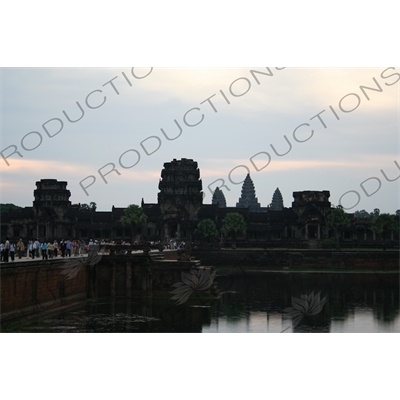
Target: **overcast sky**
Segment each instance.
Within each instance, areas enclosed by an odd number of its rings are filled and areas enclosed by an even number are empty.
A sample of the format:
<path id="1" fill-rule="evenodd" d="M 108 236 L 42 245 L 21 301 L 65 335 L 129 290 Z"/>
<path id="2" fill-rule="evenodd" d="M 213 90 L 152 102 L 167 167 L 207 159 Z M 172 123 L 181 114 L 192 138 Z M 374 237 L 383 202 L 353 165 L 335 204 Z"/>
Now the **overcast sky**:
<path id="1" fill-rule="evenodd" d="M 224 184 L 223 190 L 229 206 L 235 206 L 241 191 L 241 183 L 249 170 L 255 185 L 257 198 L 263 207 L 268 205 L 276 188 L 281 190 L 286 208 L 291 206 L 293 191 L 310 190 L 330 190 L 333 205 L 341 204 L 351 212 L 362 208 L 370 211 L 377 206 L 383 212 L 393 213 L 399 208 L 398 181 L 388 182 L 380 170 L 393 180 L 400 175 L 398 151 L 400 69 L 387 67 L 368 69 L 251 67 L 238 69 L 214 68 L 6 68 L 2 70 L 2 153 L 7 160 L 2 159 L 2 202 L 31 207 L 36 180 L 55 179 L 67 181 L 73 203 L 96 202 L 99 210 L 110 210 L 112 206 L 123 207 L 133 203 L 140 204 L 142 196 L 147 203 L 157 202 L 158 184 L 163 164 L 174 159 L 189 158 L 198 162 L 206 204 L 211 202 L 211 190 Z"/>

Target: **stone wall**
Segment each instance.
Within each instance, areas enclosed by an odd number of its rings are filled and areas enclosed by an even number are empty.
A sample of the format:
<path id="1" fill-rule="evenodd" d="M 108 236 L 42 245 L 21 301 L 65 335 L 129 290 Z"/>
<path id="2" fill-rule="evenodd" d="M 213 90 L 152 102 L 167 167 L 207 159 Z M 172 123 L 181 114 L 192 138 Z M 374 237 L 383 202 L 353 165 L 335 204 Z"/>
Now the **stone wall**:
<path id="1" fill-rule="evenodd" d="M 296 269 L 300 268 L 309 269 L 324 269 L 333 270 L 337 269 L 378 270 L 399 270 L 399 253 L 396 251 L 385 251 L 357 252 L 343 251 L 321 250 L 296 250 L 292 251 L 280 250 L 222 250 L 218 251 L 208 250 L 201 251 L 193 250 L 192 255 L 201 261 L 202 265 L 217 267 L 248 267 L 274 269 Z"/>
<path id="2" fill-rule="evenodd" d="M 100 262 L 91 268 L 89 283 L 89 297 L 142 297 L 140 298 L 152 297 L 156 294 L 166 294 L 174 288 L 170 288 L 173 284 L 181 281 L 181 273 L 190 271 L 191 268 L 200 266 L 198 261 L 178 261 L 171 259 L 156 261 L 145 255 L 135 255 L 134 257 L 130 256 L 111 256 L 103 257 Z M 172 256 L 175 252 L 167 252 Z"/>
<path id="3" fill-rule="evenodd" d="M 165 260 L 178 260 L 178 255 L 177 250 L 167 250 L 162 253 Z"/>
<path id="4" fill-rule="evenodd" d="M 42 262 L 16 262 L 6 265 L 2 262 L 1 271 L 1 322 L 22 317 L 42 311 L 64 306 L 68 306 L 87 297 L 87 271 L 86 266 L 82 266 L 76 276 L 69 279 L 65 274 L 61 274 L 65 265 L 62 260 L 48 261 Z"/>
<path id="5" fill-rule="evenodd" d="M 181 272 L 189 272 L 191 268 L 200 266 L 198 261 L 176 261 L 177 251 L 167 251 L 168 259 L 160 260 L 145 254 L 103 256 L 97 264 L 88 266 L 82 260 L 73 258 L 43 261 L 2 263 L 1 270 L 1 322 L 9 321 L 43 312 L 51 312 L 72 306 L 88 298 L 115 297 L 126 297 L 151 298 L 155 294 L 171 297 L 170 292 L 173 284 L 181 281 Z"/>

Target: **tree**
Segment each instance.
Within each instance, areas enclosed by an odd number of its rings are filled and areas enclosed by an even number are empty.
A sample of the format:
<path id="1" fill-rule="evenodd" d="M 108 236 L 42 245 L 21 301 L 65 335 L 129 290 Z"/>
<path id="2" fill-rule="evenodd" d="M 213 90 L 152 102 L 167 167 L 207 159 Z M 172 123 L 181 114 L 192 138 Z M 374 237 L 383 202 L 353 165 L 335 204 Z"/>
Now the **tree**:
<path id="1" fill-rule="evenodd" d="M 232 213 L 228 213 L 223 221 L 223 225 L 221 231 L 224 236 L 228 236 L 231 235 L 232 243 L 232 247 L 236 249 L 236 234 L 241 233 L 245 234 L 247 229 L 245 221 L 242 215 L 238 213 L 234 212 Z"/>
<path id="2" fill-rule="evenodd" d="M 377 208 L 375 208 L 373 212 L 370 213 L 370 216 L 373 217 L 378 216 L 380 214 L 380 210 Z"/>
<path id="3" fill-rule="evenodd" d="M 370 214 L 364 209 L 360 211 L 356 211 L 354 214 L 354 217 L 357 218 L 363 219 L 368 218 L 370 218 Z"/>
<path id="4" fill-rule="evenodd" d="M 378 214 L 373 217 L 371 228 L 374 232 L 382 235 L 382 240 L 383 250 L 386 250 L 385 241 L 386 237 L 392 232 L 398 229 L 398 224 L 394 216 L 389 214 Z"/>
<path id="5" fill-rule="evenodd" d="M 9 203 L 1 203 L 0 206 L 1 213 L 7 213 L 11 210 L 22 209 L 22 207 L 14 205 L 15 204 Z"/>
<path id="6" fill-rule="evenodd" d="M 80 206 L 81 210 L 96 211 L 97 207 L 97 204 L 95 202 L 91 202 L 89 205 L 85 203 L 81 204 Z"/>
<path id="7" fill-rule="evenodd" d="M 212 239 L 216 237 L 218 233 L 214 222 L 210 219 L 203 219 L 198 225 L 196 231 L 195 229 L 195 234 L 201 238 L 207 240 L 209 243 L 211 238 Z"/>
<path id="8" fill-rule="evenodd" d="M 130 204 L 124 211 L 124 216 L 121 217 L 120 221 L 125 225 L 130 225 L 133 229 L 139 227 L 147 223 L 147 217 L 144 213 L 142 208 L 137 205 L 133 204 Z"/>
<path id="9" fill-rule="evenodd" d="M 335 209 L 332 210 L 327 219 L 327 224 L 328 228 L 333 229 L 335 229 L 336 236 L 336 240 L 339 241 L 339 237 L 338 233 L 339 229 L 342 229 L 350 225 L 350 221 L 348 217 L 344 211 L 342 206 L 338 205 Z M 338 245 L 339 247 L 339 242 Z"/>
<path id="10" fill-rule="evenodd" d="M 396 216 L 400 216 L 400 209 L 396 210 L 395 214 Z"/>

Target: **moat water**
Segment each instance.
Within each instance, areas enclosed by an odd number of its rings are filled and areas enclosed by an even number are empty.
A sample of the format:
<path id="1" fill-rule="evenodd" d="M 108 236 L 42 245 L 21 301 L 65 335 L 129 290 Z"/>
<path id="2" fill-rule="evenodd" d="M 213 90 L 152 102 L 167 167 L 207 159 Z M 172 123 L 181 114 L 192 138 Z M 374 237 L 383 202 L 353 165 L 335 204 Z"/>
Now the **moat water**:
<path id="1" fill-rule="evenodd" d="M 399 273 L 292 273 L 257 271 L 243 271 L 239 273 L 221 273 L 214 279 L 214 286 L 218 292 L 218 299 L 212 298 L 201 292 L 193 292 L 183 304 L 176 305 L 177 300 L 171 300 L 173 288 L 150 299 L 140 299 L 106 298 L 86 301 L 76 308 L 30 321 L 19 321 L 2 327 L 3 332 L 129 332 L 183 332 L 224 333 L 271 333 L 308 332 L 329 333 L 400 332 L 399 300 Z"/>

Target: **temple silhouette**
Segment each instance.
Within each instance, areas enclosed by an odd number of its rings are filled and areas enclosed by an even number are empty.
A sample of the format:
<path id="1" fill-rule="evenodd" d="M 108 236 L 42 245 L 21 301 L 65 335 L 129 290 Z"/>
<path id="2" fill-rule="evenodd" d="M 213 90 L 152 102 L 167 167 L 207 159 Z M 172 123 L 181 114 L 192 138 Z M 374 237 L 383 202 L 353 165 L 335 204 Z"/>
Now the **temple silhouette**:
<path id="1" fill-rule="evenodd" d="M 161 173 L 157 203 L 146 203 L 142 200 L 141 206 L 147 217 L 147 224 L 141 232 L 150 240 L 158 240 L 167 236 L 178 239 L 191 237 L 195 239 L 195 229 L 200 221 L 209 218 L 220 229 L 227 214 L 236 212 L 242 215 L 247 225 L 247 234 L 238 237 L 238 243 L 248 247 L 255 244 L 264 245 L 299 247 L 316 246 L 321 240 L 335 237 L 335 232 L 327 227 L 327 217 L 333 208 L 329 200 L 330 191 L 302 191 L 293 193 L 293 201 L 291 207 L 285 207 L 282 195 L 278 187 L 273 194 L 271 204 L 263 208 L 258 201 L 254 184 L 248 173 L 242 185 L 241 195 L 235 207 L 227 206 L 224 194 L 220 188 L 216 188 L 210 204 L 203 204 L 202 182 L 197 162 L 186 158 L 165 163 Z M 42 179 L 35 184 L 33 207 L 11 210 L 1 215 L 1 236 L 16 240 L 20 237 L 27 239 L 37 238 L 50 240 L 64 238 L 87 240 L 91 239 L 116 241 L 129 240 L 137 233 L 129 226 L 124 225 L 120 220 L 124 213 L 124 208 L 113 207 L 109 212 L 83 209 L 80 204 L 72 205 L 69 199 L 71 194 L 67 187 L 67 182 L 53 179 Z M 353 214 L 347 214 L 351 222 L 350 226 L 342 230 L 341 238 L 351 246 L 379 247 L 381 238 L 370 230 L 371 219 L 356 219 Z M 395 233 L 391 238 L 393 242 L 399 234 Z"/>

